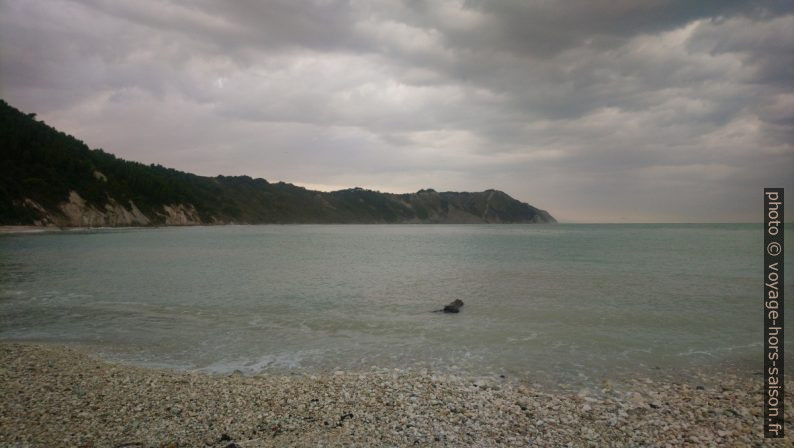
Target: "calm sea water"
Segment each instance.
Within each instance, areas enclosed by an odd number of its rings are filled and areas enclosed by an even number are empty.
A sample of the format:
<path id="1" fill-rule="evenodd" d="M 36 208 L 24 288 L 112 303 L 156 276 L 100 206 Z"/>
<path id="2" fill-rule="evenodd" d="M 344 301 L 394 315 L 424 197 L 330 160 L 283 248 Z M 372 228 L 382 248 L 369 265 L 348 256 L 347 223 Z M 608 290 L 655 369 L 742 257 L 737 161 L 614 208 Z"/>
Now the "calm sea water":
<path id="1" fill-rule="evenodd" d="M 331 225 L 245 226 L 102 230 L 0 236 L 0 339 L 63 342 L 81 345 L 113 359 L 143 364 L 215 371 L 273 372 L 408 367 L 425 367 L 469 374 L 505 374 L 557 380 L 598 379 L 628 372 L 742 366 L 762 369 L 762 225 L 673 225 Z M 459 297 L 466 305 L 458 316 L 430 312 Z"/>

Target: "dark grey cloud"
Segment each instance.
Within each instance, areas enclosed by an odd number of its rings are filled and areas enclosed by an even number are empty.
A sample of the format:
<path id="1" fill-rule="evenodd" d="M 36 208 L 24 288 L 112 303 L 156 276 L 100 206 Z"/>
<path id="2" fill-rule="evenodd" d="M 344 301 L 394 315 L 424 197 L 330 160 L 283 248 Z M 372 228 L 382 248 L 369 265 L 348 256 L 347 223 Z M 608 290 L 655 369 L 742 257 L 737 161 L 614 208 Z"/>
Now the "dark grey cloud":
<path id="1" fill-rule="evenodd" d="M 414 191 L 423 187 L 462 190 L 501 188 L 564 219 L 583 221 L 655 220 L 692 221 L 757 220 L 759 213 L 758 192 L 765 186 L 793 187 L 794 138 L 794 8 L 789 1 L 443 1 L 253 1 L 215 2 L 75 0 L 21 1 L 0 0 L 0 97 L 89 143 L 126 157 L 205 174 L 246 174 L 325 188 L 361 186 L 388 191 Z"/>

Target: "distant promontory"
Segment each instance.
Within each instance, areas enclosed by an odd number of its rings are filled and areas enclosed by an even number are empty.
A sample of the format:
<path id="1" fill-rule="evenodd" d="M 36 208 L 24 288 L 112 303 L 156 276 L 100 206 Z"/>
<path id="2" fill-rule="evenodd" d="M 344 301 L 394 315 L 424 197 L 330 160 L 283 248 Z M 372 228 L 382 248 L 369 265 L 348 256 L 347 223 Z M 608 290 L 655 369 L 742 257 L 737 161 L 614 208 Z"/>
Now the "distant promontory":
<path id="1" fill-rule="evenodd" d="M 478 192 L 437 192 L 431 189 L 405 194 L 384 193 L 358 188 L 327 192 L 314 191 L 283 182 L 273 183 L 244 176 L 204 177 L 163 167 L 127 161 L 98 149 L 92 150 L 81 141 L 36 120 L 34 114 L 24 114 L 0 99 L 0 225 L 27 225 L 73 227 L 225 224 L 303 223 L 552 223 L 557 222 L 549 213 L 517 200 L 498 190 Z"/>

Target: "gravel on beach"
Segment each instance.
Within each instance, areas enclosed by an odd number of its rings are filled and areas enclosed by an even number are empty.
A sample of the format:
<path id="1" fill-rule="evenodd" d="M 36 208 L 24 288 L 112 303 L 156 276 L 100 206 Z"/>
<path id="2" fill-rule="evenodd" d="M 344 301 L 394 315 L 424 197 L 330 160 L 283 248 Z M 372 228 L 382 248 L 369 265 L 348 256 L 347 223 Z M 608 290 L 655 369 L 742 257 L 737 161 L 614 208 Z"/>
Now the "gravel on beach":
<path id="1" fill-rule="evenodd" d="M 794 446 L 792 437 L 765 444 L 762 432 L 762 376 L 746 377 L 725 373 L 708 385 L 680 383 L 639 378 L 614 386 L 606 383 L 598 391 L 558 392 L 510 378 L 469 378 L 420 370 L 402 371 L 375 369 L 365 372 L 338 372 L 277 376 L 212 375 L 200 372 L 153 369 L 110 363 L 73 347 L 0 342 L 0 447 L 192 447 L 345 446 L 596 446 Z M 786 400 L 791 403 L 791 387 L 787 384 Z"/>

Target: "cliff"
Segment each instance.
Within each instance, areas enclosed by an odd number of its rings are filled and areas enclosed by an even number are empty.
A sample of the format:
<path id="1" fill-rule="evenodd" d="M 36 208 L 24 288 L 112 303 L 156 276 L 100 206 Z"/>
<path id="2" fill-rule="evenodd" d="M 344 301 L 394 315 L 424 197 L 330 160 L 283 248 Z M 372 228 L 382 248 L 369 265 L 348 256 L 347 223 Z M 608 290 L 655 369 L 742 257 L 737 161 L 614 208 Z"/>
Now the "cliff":
<path id="1" fill-rule="evenodd" d="M 203 177 L 163 167 L 122 160 L 100 149 L 91 150 L 82 142 L 36 120 L 34 114 L 23 114 L 0 99 L 0 225 L 51 225 L 64 227 L 179 225 L 246 223 L 548 223 L 557 222 L 546 212 L 514 199 L 501 191 L 489 190 L 482 192 L 438 192 L 429 189 L 407 194 L 391 194 L 356 188 L 331 192 L 312 191 L 287 183 L 273 183 L 244 176 Z"/>

